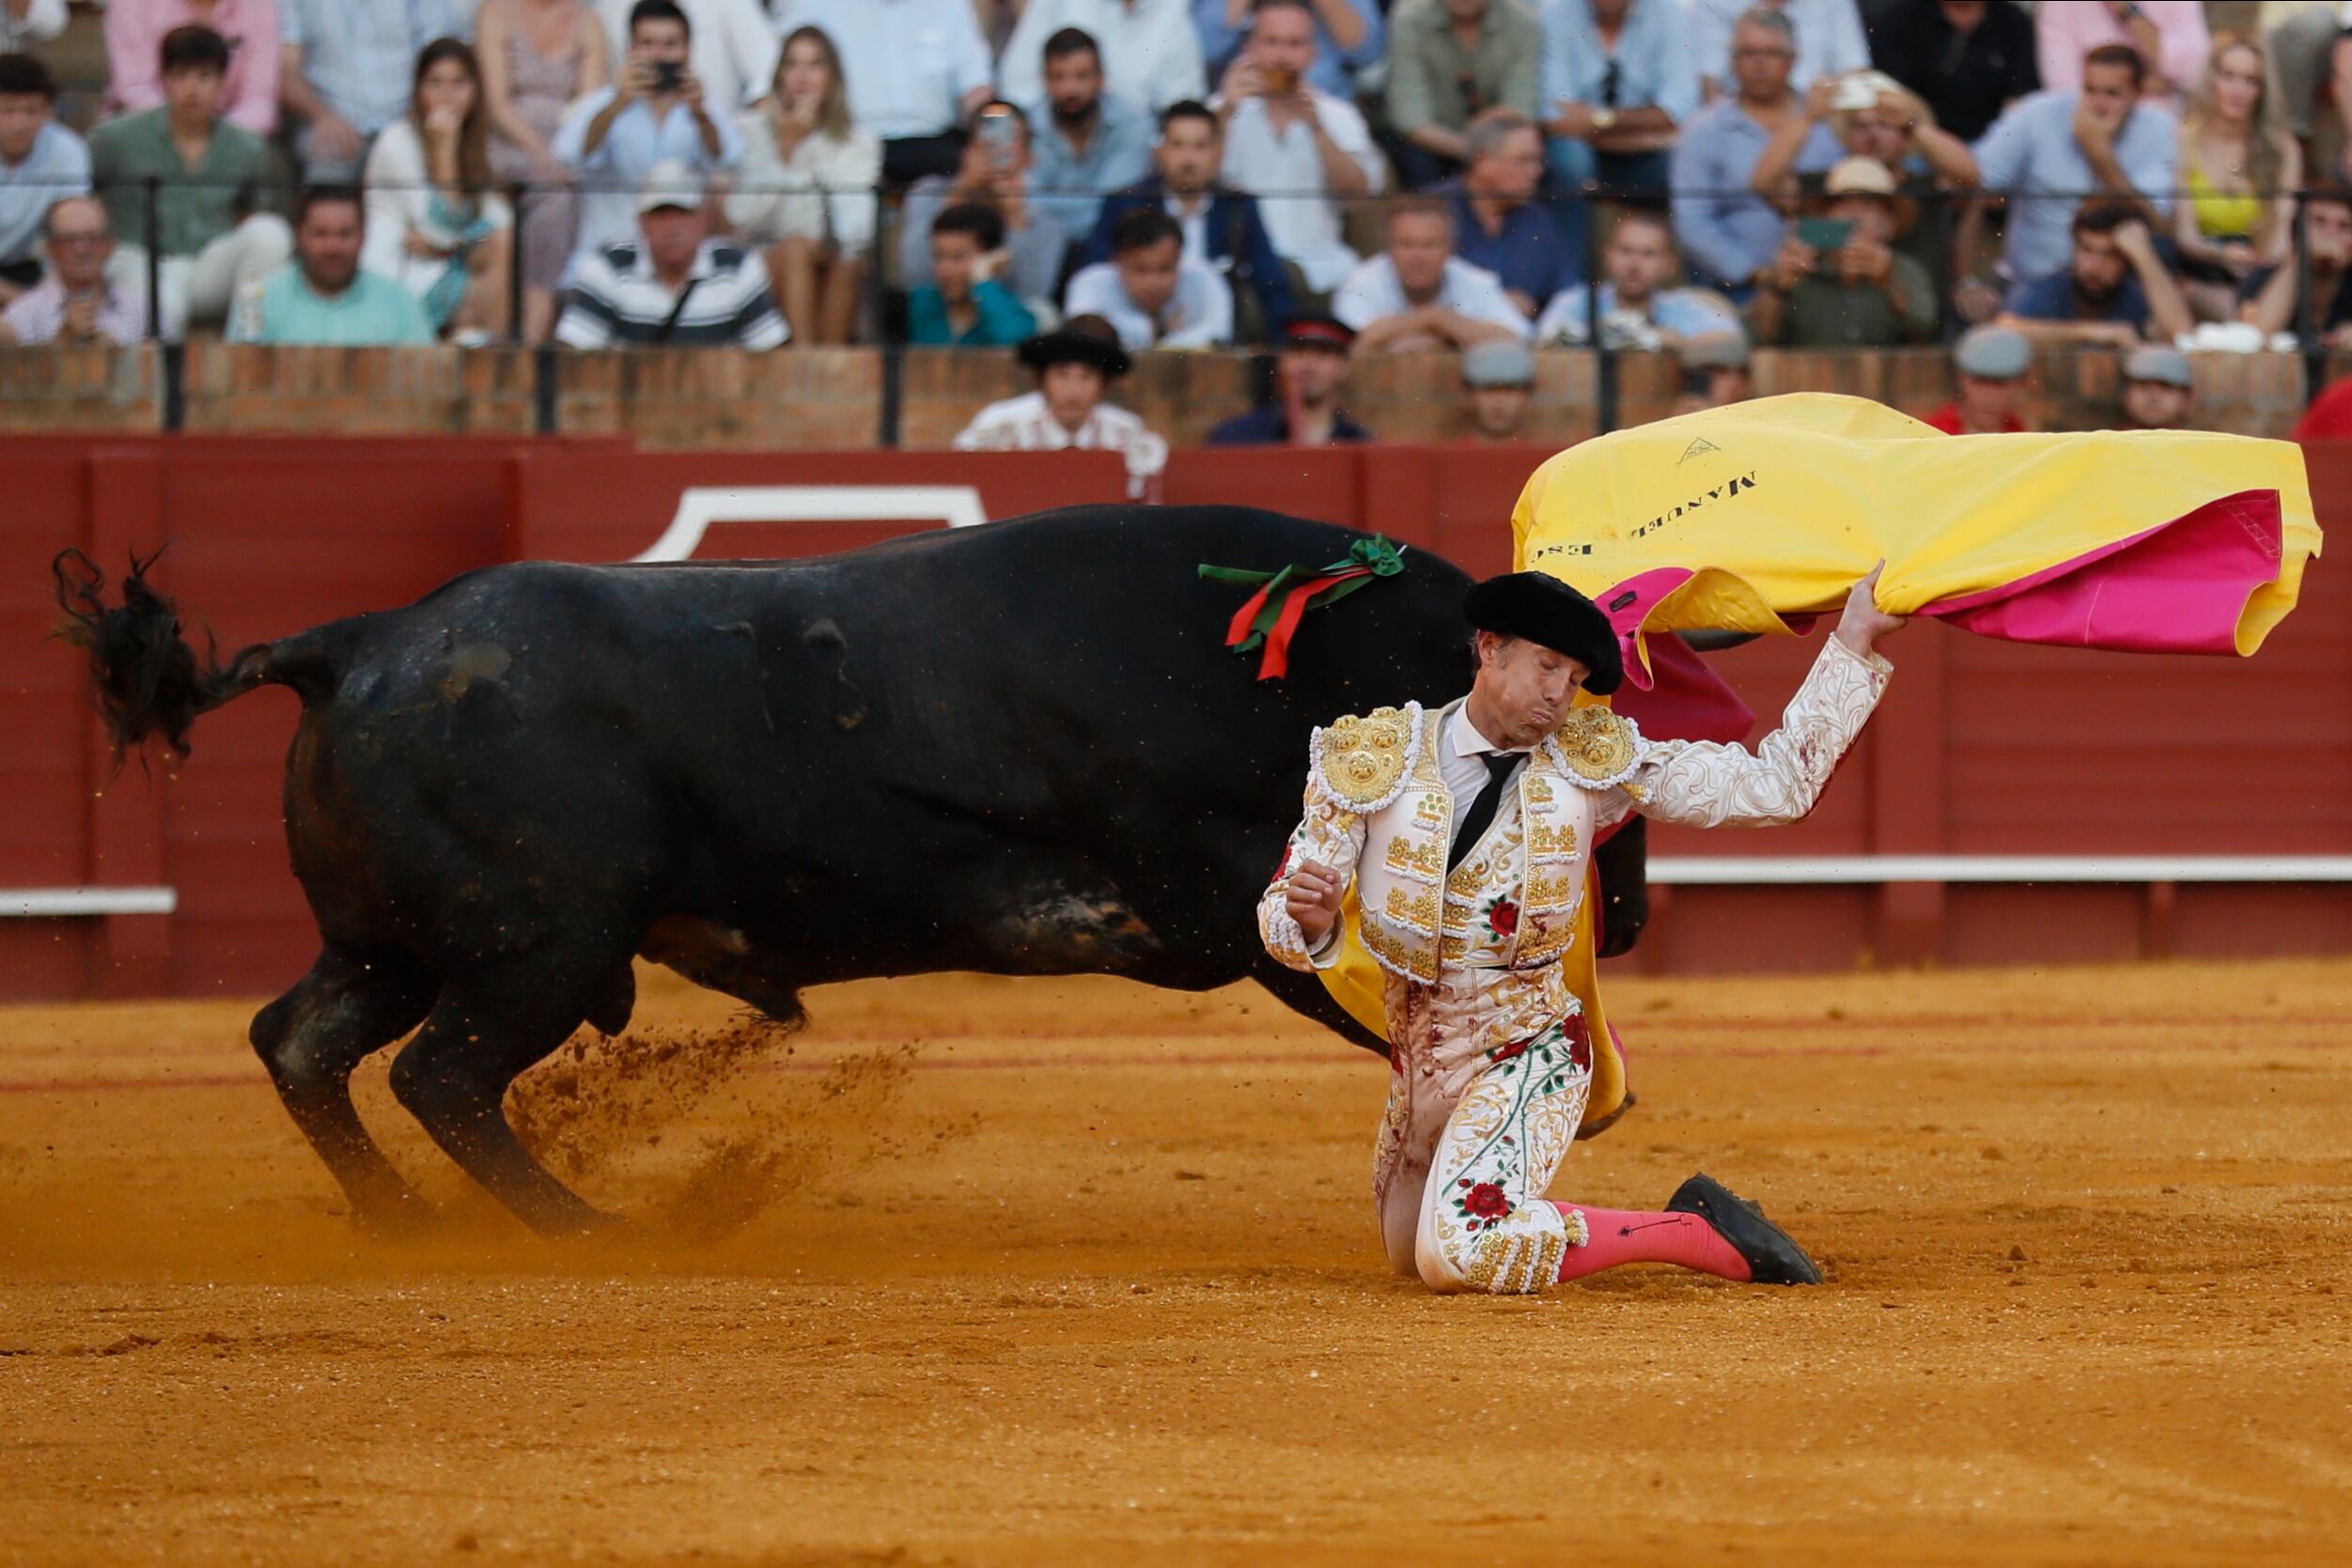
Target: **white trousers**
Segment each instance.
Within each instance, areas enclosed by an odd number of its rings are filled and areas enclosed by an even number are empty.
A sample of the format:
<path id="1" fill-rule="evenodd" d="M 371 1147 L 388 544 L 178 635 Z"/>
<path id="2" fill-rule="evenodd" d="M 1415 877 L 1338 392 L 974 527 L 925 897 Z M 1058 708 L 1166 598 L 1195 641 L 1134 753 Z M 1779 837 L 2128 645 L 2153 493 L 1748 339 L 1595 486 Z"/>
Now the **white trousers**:
<path id="1" fill-rule="evenodd" d="M 1437 986 L 1389 978 L 1387 1002 L 1392 1048 L 1391 1093 L 1376 1152 L 1374 1188 L 1385 1250 L 1392 1266 L 1441 1292 L 1532 1293 L 1553 1283 L 1567 1245 L 1583 1243 L 1581 1216 L 1565 1216 L 1544 1197 L 1580 1126 L 1590 1090 L 1593 1052 L 1575 998 L 1565 995 L 1554 968 L 1539 979 L 1494 970 L 1447 970 Z"/>
<path id="2" fill-rule="evenodd" d="M 163 335 L 179 340 L 191 324 L 225 325 L 233 310 L 257 294 L 261 285 L 291 261 L 295 245 L 289 224 L 274 214 L 256 213 L 192 256 L 162 257 L 157 270 Z M 148 256 L 142 246 L 120 246 L 109 267 L 109 280 L 116 287 L 146 295 Z"/>

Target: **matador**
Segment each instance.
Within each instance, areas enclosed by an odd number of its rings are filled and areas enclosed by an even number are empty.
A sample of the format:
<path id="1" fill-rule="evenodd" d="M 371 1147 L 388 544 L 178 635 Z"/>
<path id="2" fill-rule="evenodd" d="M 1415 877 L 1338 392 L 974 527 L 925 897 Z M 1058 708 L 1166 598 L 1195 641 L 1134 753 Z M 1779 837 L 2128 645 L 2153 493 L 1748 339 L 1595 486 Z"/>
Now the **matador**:
<path id="1" fill-rule="evenodd" d="M 1345 893 L 1355 884 L 1361 940 L 1382 968 L 1393 1074 L 1375 1158 L 1374 1196 L 1390 1265 L 1438 1290 L 1524 1294 L 1629 1262 L 1661 1262 L 1754 1283 L 1818 1284 L 1815 1261 L 1759 1209 L 1702 1172 L 1683 1184 L 1660 1212 L 1621 1211 L 1546 1198 L 1585 1110 L 1594 1047 L 1560 964 L 1573 941 L 1595 838 L 1631 814 L 1703 827 L 1783 825 L 1806 816 L 1881 696 L 1892 671 L 1874 644 L 1904 623 L 1876 607 L 1876 571 L 1854 588 L 1838 626 L 1773 733 L 1751 752 L 1736 745 L 1646 739 L 1631 721 L 1576 696 L 1611 694 L 1623 678 L 1620 644 L 1607 617 L 1585 597 L 1546 573 L 1516 572 L 1477 584 L 1464 601 L 1478 664 L 1469 694 L 1433 711 L 1415 704 L 1342 718 L 1313 735 L 1302 817 L 1257 908 L 1262 942 L 1281 963 L 1306 971 L 1338 962 Z"/>

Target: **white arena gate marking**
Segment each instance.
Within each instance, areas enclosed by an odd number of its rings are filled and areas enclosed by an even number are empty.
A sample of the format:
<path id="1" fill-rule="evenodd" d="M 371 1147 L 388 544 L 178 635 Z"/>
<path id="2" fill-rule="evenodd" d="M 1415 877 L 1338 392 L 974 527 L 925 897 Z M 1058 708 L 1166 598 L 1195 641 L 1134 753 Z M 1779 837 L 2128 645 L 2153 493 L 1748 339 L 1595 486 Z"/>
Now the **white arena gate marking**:
<path id="1" fill-rule="evenodd" d="M 738 488 L 691 488 L 682 491 L 676 516 L 655 544 L 631 559 L 635 564 L 691 560 L 711 524 L 736 522 L 829 522 L 936 520 L 950 527 L 971 526 L 989 520 L 976 488 L 967 486 L 813 485 Z"/>

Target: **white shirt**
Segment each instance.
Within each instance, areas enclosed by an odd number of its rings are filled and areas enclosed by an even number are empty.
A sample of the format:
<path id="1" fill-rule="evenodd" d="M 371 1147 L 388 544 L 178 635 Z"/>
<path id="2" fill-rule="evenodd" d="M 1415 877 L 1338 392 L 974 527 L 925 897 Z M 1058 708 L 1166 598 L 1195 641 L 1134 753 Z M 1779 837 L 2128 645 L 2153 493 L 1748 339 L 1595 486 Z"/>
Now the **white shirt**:
<path id="1" fill-rule="evenodd" d="M 773 123 L 765 110 L 754 108 L 740 116 L 738 124 L 745 150 L 735 188 L 725 207 L 734 232 L 763 243 L 786 237 L 832 238 L 848 253 L 863 254 L 872 247 L 877 221 L 874 188 L 880 181 L 882 156 L 879 138 L 857 129 L 838 139 L 824 132 L 802 137 L 787 162 L 779 152 Z"/>
<path id="2" fill-rule="evenodd" d="M 1868 68 L 1872 61 L 1856 0 L 1785 0 L 1781 8 L 1793 27 L 1796 54 L 1790 77 L 1790 88 L 1801 97 L 1817 78 Z M 1738 18 L 1755 6 L 1758 0 L 1691 0 L 1686 35 L 1698 73 L 1728 87 L 1735 82 L 1731 59 L 1732 37 Z"/>
<path id="3" fill-rule="evenodd" d="M 1190 0 L 1029 0 L 999 59 L 999 90 L 1007 100 L 1030 107 L 1043 102 L 1043 52 L 1045 41 L 1063 27 L 1079 27 L 1098 41 L 1108 90 L 1158 112 L 1181 100 L 1205 98 L 1207 88 L 1205 62 Z"/>
<path id="4" fill-rule="evenodd" d="M 1329 196 L 1315 132 L 1301 120 L 1278 134 L 1261 99 L 1250 98 L 1235 107 L 1228 123 L 1222 172 L 1226 183 L 1256 196 L 1270 243 L 1278 254 L 1300 267 L 1314 292 L 1328 292 L 1345 279 L 1360 259 L 1343 241 L 1340 205 Z M 1352 105 L 1318 90 L 1310 95 L 1323 131 L 1365 173 L 1367 194 L 1378 195 L 1383 190 L 1385 166 L 1362 114 Z"/>
<path id="5" fill-rule="evenodd" d="M 1474 319 L 1507 328 L 1523 343 L 1531 337 L 1531 323 L 1507 294 L 1496 274 L 1456 257 L 1449 257 L 1437 297 L 1429 303 Z M 1332 298 L 1332 314 L 1358 333 L 1374 321 L 1416 308 L 1408 299 L 1391 257 L 1384 253 L 1363 263 L 1341 286 Z"/>
<path id="6" fill-rule="evenodd" d="M 1512 750 L 1495 745 L 1481 733 L 1470 718 L 1466 700 L 1447 722 L 1440 763 L 1442 781 L 1455 800 L 1456 827 L 1476 793 L 1486 786 L 1489 774 L 1485 758 L 1490 753 L 1506 752 L 1523 758 L 1530 749 Z"/>
<path id="7" fill-rule="evenodd" d="M 1176 290 L 1158 322 L 1130 298 L 1114 261 L 1087 265 L 1073 276 L 1065 296 L 1065 317 L 1099 314 L 1117 330 L 1123 346 L 1131 352 L 1156 348 L 1181 349 L 1224 346 L 1232 340 L 1234 325 L 1230 285 L 1213 268 L 1188 256 L 1180 261 Z"/>
<path id="8" fill-rule="evenodd" d="M 1163 471 L 1170 452 L 1165 440 L 1148 429 L 1137 414 L 1107 402 L 1099 403 L 1075 433 L 1051 416 L 1042 390 L 987 406 L 952 442 L 958 450 L 1110 450 L 1123 454 L 1130 481 L 1130 494 L 1140 494 L 1145 482 Z"/>
<path id="9" fill-rule="evenodd" d="M 678 0 L 689 21 L 691 32 L 689 67 L 704 87 L 706 105 L 715 116 L 725 116 L 770 92 L 782 44 L 758 0 Z M 615 72 L 626 69 L 630 49 L 629 18 L 635 0 L 598 0 L 597 9 L 608 31 Z"/>
<path id="10" fill-rule="evenodd" d="M 962 123 L 962 98 L 974 89 L 990 86 L 993 69 L 970 0 L 786 0 L 776 24 L 783 37 L 803 24 L 822 27 L 840 54 L 852 116 L 858 127 L 888 141 L 942 134 Z"/>
<path id="11" fill-rule="evenodd" d="M 436 193 L 430 181 L 426 152 L 413 120 L 405 116 L 385 129 L 373 144 L 365 166 L 366 221 L 361 264 L 370 271 L 403 282 L 423 295 L 451 262 L 447 256 L 422 257 L 409 251 L 405 241 L 413 232 L 437 246 L 455 247 L 459 236 L 433 220 Z M 475 196 L 478 214 L 494 230 L 510 228 L 513 217 L 506 200 L 492 191 Z"/>
<path id="12" fill-rule="evenodd" d="M 31 0 L 23 20 L 18 21 L 8 5 L 0 4 L 0 52 L 29 52 L 30 42 L 56 39 L 66 28 L 69 18 L 67 0 Z"/>

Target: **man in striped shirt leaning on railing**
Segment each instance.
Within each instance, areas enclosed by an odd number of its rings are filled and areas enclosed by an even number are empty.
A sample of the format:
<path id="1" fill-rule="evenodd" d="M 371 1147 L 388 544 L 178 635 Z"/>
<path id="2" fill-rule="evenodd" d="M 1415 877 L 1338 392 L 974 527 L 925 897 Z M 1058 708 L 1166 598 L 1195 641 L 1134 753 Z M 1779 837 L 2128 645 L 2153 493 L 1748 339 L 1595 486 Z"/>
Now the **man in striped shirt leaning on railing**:
<path id="1" fill-rule="evenodd" d="M 652 169 L 639 201 L 639 241 L 612 246 L 580 258 L 554 336 L 559 344 L 584 350 L 616 347 L 729 347 L 765 350 L 784 345 L 790 333 L 771 292 L 761 257 L 733 244 L 711 241 L 701 182 L 683 163 L 668 163 Z"/>

